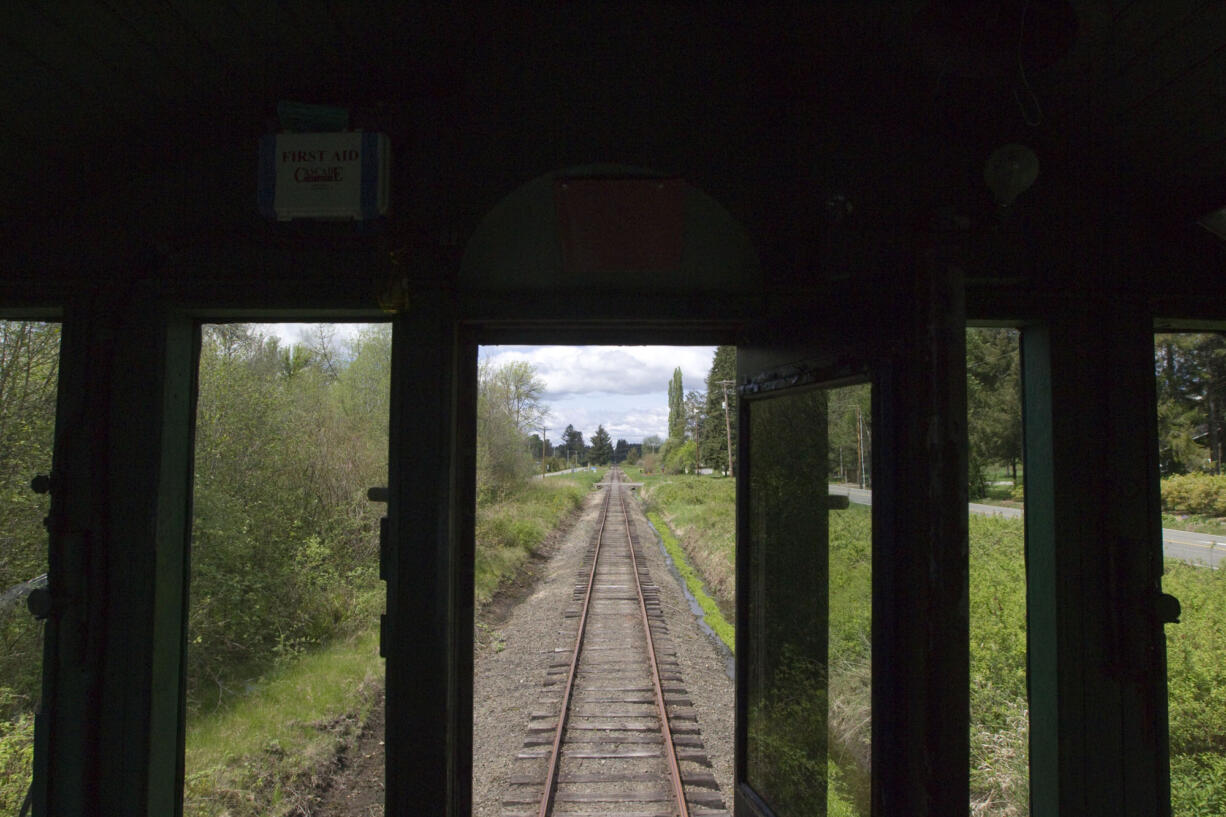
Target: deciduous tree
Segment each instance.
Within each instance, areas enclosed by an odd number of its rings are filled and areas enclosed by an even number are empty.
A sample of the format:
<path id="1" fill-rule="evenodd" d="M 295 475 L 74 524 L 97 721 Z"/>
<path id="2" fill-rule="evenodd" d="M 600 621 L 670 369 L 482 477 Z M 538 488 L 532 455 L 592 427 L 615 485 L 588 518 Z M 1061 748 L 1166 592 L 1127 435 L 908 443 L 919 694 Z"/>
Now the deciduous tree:
<path id="1" fill-rule="evenodd" d="M 668 424 L 669 442 L 676 446 L 684 442 L 686 421 L 685 414 L 685 408 L 681 369 L 679 367 L 675 369 L 668 388 L 669 414 Z"/>

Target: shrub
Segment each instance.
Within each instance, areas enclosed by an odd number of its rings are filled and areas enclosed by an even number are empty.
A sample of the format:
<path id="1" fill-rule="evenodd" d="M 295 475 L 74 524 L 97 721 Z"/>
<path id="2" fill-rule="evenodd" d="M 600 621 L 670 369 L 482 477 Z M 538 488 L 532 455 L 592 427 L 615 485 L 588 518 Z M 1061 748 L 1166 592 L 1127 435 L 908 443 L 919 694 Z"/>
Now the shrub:
<path id="1" fill-rule="evenodd" d="M 33 754 L 33 714 L 29 711 L 20 713 L 14 720 L 0 720 L 0 814 L 16 814 L 22 804 L 31 779 Z M 0 702 L 8 696 L 8 690 L 0 686 Z"/>
<path id="2" fill-rule="evenodd" d="M 1215 475 L 1198 473 L 1172 476 L 1162 480 L 1161 486 L 1162 506 L 1164 510 L 1217 517 L 1226 516 L 1226 475 Z"/>

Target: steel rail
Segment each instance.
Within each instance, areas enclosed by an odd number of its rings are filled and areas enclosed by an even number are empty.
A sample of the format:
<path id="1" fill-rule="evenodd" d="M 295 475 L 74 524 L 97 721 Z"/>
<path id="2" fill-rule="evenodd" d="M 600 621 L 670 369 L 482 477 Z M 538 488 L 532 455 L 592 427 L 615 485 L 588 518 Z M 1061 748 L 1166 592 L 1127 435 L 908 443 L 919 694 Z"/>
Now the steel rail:
<path id="1" fill-rule="evenodd" d="M 618 497 L 620 506 L 625 522 L 628 542 L 642 622 L 647 642 L 647 647 L 656 701 L 659 712 L 663 742 L 669 765 L 672 787 L 677 806 L 677 816 L 682 817 L 690 817 L 676 751 L 674 744 L 659 671 L 658 660 L 652 635 L 635 554 L 636 543 L 626 506 L 624 495 L 619 490 Z"/>
<path id="2" fill-rule="evenodd" d="M 608 516 L 608 510 L 611 498 L 611 491 L 605 495 L 602 509 L 600 527 L 596 537 L 596 544 L 589 573 L 574 647 L 561 700 L 561 707 L 557 724 L 538 817 L 546 817 L 550 814 L 557 785 L 561 746 L 567 723 L 570 704 L 586 627 L 588 614 L 600 551 Z"/>

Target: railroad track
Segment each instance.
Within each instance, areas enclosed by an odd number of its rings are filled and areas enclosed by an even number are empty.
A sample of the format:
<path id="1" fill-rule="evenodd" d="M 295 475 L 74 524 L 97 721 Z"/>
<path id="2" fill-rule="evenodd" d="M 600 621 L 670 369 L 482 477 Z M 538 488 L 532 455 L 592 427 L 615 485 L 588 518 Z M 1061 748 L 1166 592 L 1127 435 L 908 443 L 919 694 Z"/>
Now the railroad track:
<path id="1" fill-rule="evenodd" d="M 531 713 L 525 740 L 503 801 L 503 817 L 544 817 L 567 814 L 630 817 L 729 817 L 703 747 L 697 717 L 683 681 L 659 602 L 658 589 L 649 575 L 631 516 L 623 472 L 613 468 L 605 479 L 601 513 L 576 583 L 572 604 L 565 612 L 559 647 L 555 647 L 537 709 Z"/>

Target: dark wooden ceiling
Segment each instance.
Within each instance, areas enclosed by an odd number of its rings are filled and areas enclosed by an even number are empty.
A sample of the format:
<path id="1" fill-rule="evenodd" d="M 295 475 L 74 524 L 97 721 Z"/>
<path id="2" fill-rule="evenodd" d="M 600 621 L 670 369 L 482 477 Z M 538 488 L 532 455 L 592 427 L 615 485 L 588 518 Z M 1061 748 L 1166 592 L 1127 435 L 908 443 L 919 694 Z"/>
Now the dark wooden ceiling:
<path id="1" fill-rule="evenodd" d="M 1182 221 L 1226 199 L 1226 4 L 1218 0 L 1165 0 L 1159 2 L 1003 0 L 991 15 L 966 0 L 778 6 L 755 10 L 729 5 L 493 4 L 402 5 L 390 2 L 223 2 L 212 0 L 8 0 L 0 10 L 0 213 L 11 223 L 27 223 L 34 213 L 66 213 L 90 199 L 101 212 L 164 175 L 193 190 L 215 184 L 208 175 L 234 173 L 232 205 L 254 216 L 254 152 L 281 98 L 348 106 L 355 126 L 388 131 L 397 156 L 397 207 L 428 228 L 469 223 L 516 184 L 567 163 L 638 161 L 686 175 L 735 210 L 747 177 L 769 186 L 794 173 L 832 189 L 928 162 L 937 173 L 949 173 L 948 145 L 956 142 L 969 157 L 960 171 L 973 178 L 992 145 L 1025 140 L 1049 167 Z M 210 164 L 209 153 L 244 158 Z"/>

